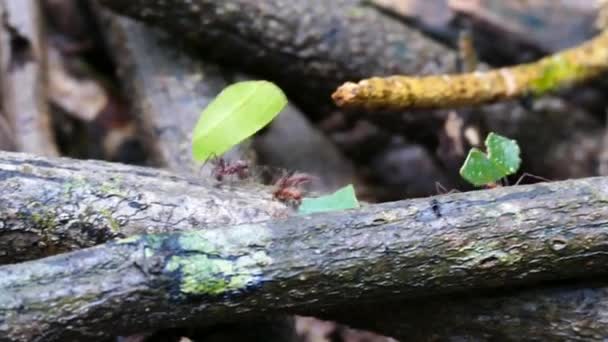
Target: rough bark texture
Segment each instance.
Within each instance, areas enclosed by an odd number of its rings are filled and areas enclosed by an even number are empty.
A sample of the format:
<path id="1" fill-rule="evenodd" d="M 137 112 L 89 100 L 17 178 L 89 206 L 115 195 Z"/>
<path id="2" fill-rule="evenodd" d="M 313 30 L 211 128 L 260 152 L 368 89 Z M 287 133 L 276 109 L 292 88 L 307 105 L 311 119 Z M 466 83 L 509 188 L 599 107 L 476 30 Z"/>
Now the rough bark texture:
<path id="1" fill-rule="evenodd" d="M 357 303 L 381 302 L 391 295 L 393 301 L 478 289 L 507 288 L 519 285 L 605 273 L 608 239 L 608 178 L 594 178 L 458 194 L 372 206 L 358 210 L 231 226 L 229 218 L 226 225 L 199 231 L 135 237 L 72 253 L 0 268 L 0 340 L 61 340 L 91 337 L 106 333 L 126 333 L 198 322 L 202 325 L 262 315 L 289 313 L 317 314 Z M 200 211 L 229 208 L 231 203 L 218 203 L 221 190 L 203 190 L 195 184 L 159 172 L 151 185 L 151 170 L 117 167 L 113 174 L 114 179 L 125 179 L 112 190 L 104 190 L 98 179 L 113 177 L 101 167 L 95 168 L 98 178 L 88 177 L 80 184 L 72 187 L 59 175 L 75 171 L 55 163 L 56 174 L 47 169 L 36 173 L 24 165 L 20 154 L 4 159 L 0 216 L 4 230 L 18 229 L 25 219 L 36 222 L 36 207 L 30 197 L 20 211 L 14 209 L 28 193 L 52 211 L 64 192 L 86 212 L 103 213 L 110 200 L 110 212 L 122 215 L 121 231 L 133 231 L 149 226 L 150 231 L 172 228 L 197 229 L 208 226 Z M 29 160 L 31 167 L 53 166 L 53 162 L 39 158 Z M 97 202 L 89 203 L 82 195 L 98 188 Z M 69 221 L 43 219 L 59 228 L 69 227 Z M 199 202 L 185 195 L 197 188 Z M 139 184 L 128 184 L 127 168 Z M 153 190 L 144 191 L 149 186 L 163 191 L 162 198 Z M 151 215 L 150 219 L 138 215 L 140 209 Z M 163 212 L 162 203 L 171 203 Z"/>
<path id="2" fill-rule="evenodd" d="M 0 10 L 2 14 L 0 21 L 0 65 L 2 73 L 2 105 L 13 126 L 17 147 L 20 151 L 53 156 L 58 154 L 50 126 L 49 111 L 45 89 L 46 76 L 45 71 L 46 47 L 43 35 L 44 23 L 41 18 L 40 2 L 35 0 L 5 0 L 0 3 Z"/>
<path id="3" fill-rule="evenodd" d="M 574 285 L 531 290 L 499 289 L 496 293 L 471 295 L 459 298 L 454 296 L 416 301 L 383 303 L 372 307 L 358 306 L 356 310 L 344 310 L 336 316 L 356 327 L 361 326 L 378 331 L 390 332 L 395 336 L 403 337 L 403 341 L 467 341 L 471 342 L 500 341 L 604 341 L 608 333 L 608 288 L 605 282 L 597 284 Z M 377 307 L 382 306 L 382 311 L 378 312 Z"/>
<path id="4" fill-rule="evenodd" d="M 200 229 L 219 224 L 234 224 L 264 221 L 276 216 L 290 215 L 292 210 L 273 200 L 270 189 L 247 182 L 243 184 L 215 184 L 209 180 L 193 178 L 180 178 L 172 174 L 157 170 L 96 161 L 79 161 L 68 159 L 47 159 L 24 154 L 0 152 L 0 264 L 23 261 L 100 244 L 112 238 L 145 233 Z"/>

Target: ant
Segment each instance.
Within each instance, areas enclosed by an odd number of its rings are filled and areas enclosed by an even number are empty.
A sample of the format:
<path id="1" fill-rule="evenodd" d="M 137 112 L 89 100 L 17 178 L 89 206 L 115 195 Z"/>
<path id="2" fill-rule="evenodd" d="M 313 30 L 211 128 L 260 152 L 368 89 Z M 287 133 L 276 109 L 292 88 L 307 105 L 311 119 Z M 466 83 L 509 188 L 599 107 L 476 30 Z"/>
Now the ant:
<path id="1" fill-rule="evenodd" d="M 216 180 L 221 182 L 226 176 L 236 175 L 241 181 L 249 176 L 249 166 L 247 162 L 240 160 L 238 160 L 232 163 L 228 162 L 219 156 L 212 161 L 214 167 L 212 173 L 213 176 Z"/>
<path id="2" fill-rule="evenodd" d="M 302 191 L 299 187 L 304 184 L 308 183 L 314 178 L 310 176 L 305 174 L 294 174 L 290 175 L 286 175 L 279 178 L 275 184 L 276 188 L 273 192 L 273 198 L 285 202 L 291 203 L 298 206 L 301 202 L 303 196 Z"/>

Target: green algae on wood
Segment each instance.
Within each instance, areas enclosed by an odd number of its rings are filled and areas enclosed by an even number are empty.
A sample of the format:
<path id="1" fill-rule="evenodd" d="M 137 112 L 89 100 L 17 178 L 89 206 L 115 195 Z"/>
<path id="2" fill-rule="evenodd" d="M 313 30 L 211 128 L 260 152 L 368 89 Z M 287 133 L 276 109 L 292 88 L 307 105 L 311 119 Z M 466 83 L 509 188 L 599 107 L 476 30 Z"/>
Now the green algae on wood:
<path id="1" fill-rule="evenodd" d="M 175 272 L 179 278 L 180 288 L 181 293 L 187 295 L 217 295 L 232 292 L 245 290 L 249 286 L 257 285 L 260 281 L 262 274 L 260 266 L 268 265 L 271 261 L 270 257 L 264 252 L 260 251 L 251 255 L 237 257 L 236 259 L 224 259 L 215 257 L 212 255 L 200 254 L 180 256 L 172 256 L 165 267 L 165 271 L 170 272 Z"/>
<path id="2" fill-rule="evenodd" d="M 260 283 L 263 274 L 262 269 L 270 265 L 272 260 L 264 248 L 269 242 L 269 237 L 263 225 L 243 225 L 226 231 L 210 230 L 197 231 L 168 235 L 148 235 L 134 236 L 115 241 L 116 245 L 140 245 L 143 249 L 147 260 L 162 255 L 168 255 L 163 269 L 166 274 L 177 282 L 181 296 L 216 295 L 246 290 L 250 286 L 254 286 Z"/>
<path id="3" fill-rule="evenodd" d="M 263 225 L 245 225 L 226 231 L 209 230 L 185 233 L 177 236 L 177 244 L 181 252 L 170 257 L 165 267 L 165 271 L 176 274 L 179 279 L 181 293 L 185 295 L 218 295 L 224 293 L 244 290 L 249 286 L 257 285 L 263 273 L 262 268 L 271 264 L 272 260 L 264 249 L 259 247 L 266 245 L 269 237 Z M 256 246 L 251 250 L 251 246 Z"/>

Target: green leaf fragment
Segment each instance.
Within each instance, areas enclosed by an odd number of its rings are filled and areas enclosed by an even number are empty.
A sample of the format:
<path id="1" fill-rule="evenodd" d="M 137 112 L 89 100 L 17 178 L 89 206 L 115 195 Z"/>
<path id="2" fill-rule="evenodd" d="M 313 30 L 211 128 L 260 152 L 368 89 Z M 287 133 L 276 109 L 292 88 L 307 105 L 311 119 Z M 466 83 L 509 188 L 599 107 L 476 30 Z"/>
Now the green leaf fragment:
<path id="1" fill-rule="evenodd" d="M 471 149 L 460 171 L 461 176 L 470 183 L 476 186 L 480 186 L 494 183 L 502 178 L 517 172 L 521 164 L 520 149 L 516 141 L 504 137 L 494 133 L 490 133 L 486 139 L 485 144 L 488 151 L 487 155 L 476 148 Z"/>
<path id="2" fill-rule="evenodd" d="M 489 159 L 504 170 L 506 176 L 515 173 L 519 168 L 521 163 L 520 152 L 520 148 L 515 140 L 509 139 L 494 133 L 490 133 L 487 137 L 485 143 L 487 147 Z"/>
<path id="3" fill-rule="evenodd" d="M 476 186 L 480 186 L 495 182 L 500 179 L 505 175 L 502 169 L 498 168 L 484 153 L 474 147 L 470 152 L 460 171 L 461 176 L 470 183 Z"/>
<path id="4" fill-rule="evenodd" d="M 354 187 L 352 185 L 348 185 L 332 194 L 316 198 L 304 198 L 299 208 L 299 213 L 305 215 L 315 213 L 344 210 L 358 208 L 359 206 Z"/>
<path id="5" fill-rule="evenodd" d="M 192 154 L 195 161 L 205 161 L 212 157 L 221 155 L 251 136 L 270 123 L 284 108 L 287 104 L 287 98 L 281 89 L 272 83 L 265 81 L 246 81 L 233 84 L 222 91 L 202 113 L 194 129 L 192 139 Z"/>

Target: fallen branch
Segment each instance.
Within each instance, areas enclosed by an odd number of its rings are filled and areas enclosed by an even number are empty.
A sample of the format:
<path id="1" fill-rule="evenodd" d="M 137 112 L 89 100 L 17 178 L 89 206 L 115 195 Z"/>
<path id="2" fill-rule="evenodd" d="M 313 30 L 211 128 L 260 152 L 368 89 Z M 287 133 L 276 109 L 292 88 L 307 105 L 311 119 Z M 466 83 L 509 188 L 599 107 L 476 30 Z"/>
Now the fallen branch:
<path id="1" fill-rule="evenodd" d="M 0 267 L 0 340 L 55 340 L 101 337 L 105 333 L 127 333 L 198 322 L 199 325 L 269 314 L 318 314 L 354 303 L 379 302 L 390 297 L 392 301 L 485 288 L 499 288 L 606 273 L 608 209 L 608 178 L 595 178 L 458 194 L 374 206 L 349 211 L 229 227 L 230 224 L 195 232 L 137 236 L 80 251 L 16 265 Z M 200 210 L 183 192 L 194 184 L 164 174 L 155 181 L 159 189 L 174 189 L 180 191 L 163 193 L 163 202 L 178 203 L 172 208 L 173 216 L 166 216 L 155 226 L 201 228 Z M 2 189 L 13 189 L 13 192 L 30 191 L 26 185 L 20 191 L 14 191 L 14 178 L 20 174 L 17 170 L 2 172 Z M 24 183 L 37 183 L 43 177 L 47 182 L 62 181 L 56 175 L 26 174 Z M 125 210 L 133 200 L 137 204 L 148 203 L 151 207 L 158 198 L 150 202 L 149 192 L 141 198 L 124 198 Z M 121 229 L 128 231 L 136 230 L 143 222 L 130 218 Z M 152 179 L 145 169 L 139 169 L 134 176 L 147 185 Z M 0 217 L 5 218 L 15 211 L 0 204 Z M 105 198 L 90 204 L 89 209 L 98 212 Z M 197 188 L 204 204 L 214 192 L 203 193 Z M 91 189 L 91 180 L 75 188 Z M 2 221 L 10 229 L 18 221 Z M 125 167 L 118 167 L 115 174 L 124 174 Z M 141 193 L 141 187 L 134 186 L 134 194 Z M 32 216 L 24 211 L 20 216 Z"/>
<path id="2" fill-rule="evenodd" d="M 110 239 L 144 233 L 165 232 L 200 229 L 219 224 L 236 224 L 263 221 L 278 216 L 290 215 L 292 210 L 272 199 L 271 189 L 248 182 L 241 184 L 214 184 L 212 180 L 201 178 L 181 178 L 173 174 L 158 170 L 97 161 L 80 161 L 68 159 L 47 159 L 24 154 L 0 152 L 0 264 L 29 260 L 104 243 Z"/>

